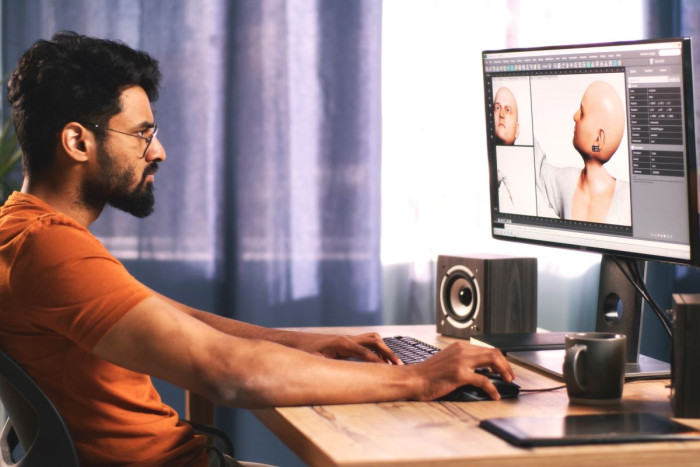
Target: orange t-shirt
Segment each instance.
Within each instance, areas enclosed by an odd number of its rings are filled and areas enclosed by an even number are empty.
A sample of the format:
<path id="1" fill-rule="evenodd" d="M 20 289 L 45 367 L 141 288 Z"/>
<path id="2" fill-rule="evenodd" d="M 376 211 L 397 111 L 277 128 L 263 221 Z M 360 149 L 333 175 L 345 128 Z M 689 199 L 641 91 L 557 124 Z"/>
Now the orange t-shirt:
<path id="1" fill-rule="evenodd" d="M 180 422 L 176 412 L 162 402 L 149 376 L 114 365 L 93 355 L 91 350 L 119 319 L 153 293 L 131 276 L 125 269 L 88 230 L 67 216 L 58 213 L 36 197 L 14 192 L 0 210 L 0 347 L 17 361 L 42 387 L 63 417 L 70 431 L 82 465 L 207 465 L 205 438 L 196 435 L 188 424 Z"/>

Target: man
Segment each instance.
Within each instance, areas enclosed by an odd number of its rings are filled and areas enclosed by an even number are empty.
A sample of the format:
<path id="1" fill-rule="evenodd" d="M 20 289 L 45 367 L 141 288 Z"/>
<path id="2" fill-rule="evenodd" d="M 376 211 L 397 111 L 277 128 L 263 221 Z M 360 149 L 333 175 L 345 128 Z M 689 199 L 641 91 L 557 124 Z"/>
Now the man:
<path id="1" fill-rule="evenodd" d="M 572 167 L 557 168 L 549 164 L 541 147 L 536 143 L 535 150 L 538 187 L 545 200 L 543 207 L 551 207 L 557 216 L 562 218 L 590 222 L 626 225 L 631 225 L 631 212 L 629 183 L 616 179 L 609 174 L 603 165 L 613 157 L 621 142 L 625 125 L 625 113 L 622 101 L 612 85 L 603 81 L 594 81 L 586 88 L 579 107 L 573 115 L 574 125 L 573 146 L 582 157 L 584 165 L 583 169 Z"/>
<path id="2" fill-rule="evenodd" d="M 518 109 L 515 97 L 510 89 L 506 87 L 501 87 L 496 93 L 494 100 L 494 115 L 495 135 L 499 144 L 506 145 L 514 145 L 515 141 L 519 135 Z"/>
<path id="3" fill-rule="evenodd" d="M 422 364 L 404 366 L 377 335 L 341 336 L 296 333 L 258 327 L 190 308 L 152 291 L 132 277 L 87 229 L 108 204 L 143 218 L 153 211 L 153 187 L 158 164 L 167 159 L 159 139 L 150 103 L 157 98 L 160 75 L 156 60 L 123 44 L 65 32 L 56 34 L 51 41 L 38 41 L 22 57 L 9 82 L 8 97 L 12 107 L 13 121 L 23 152 L 25 177 L 21 193 L 13 193 L 0 212 L 0 346 L 26 369 L 49 395 L 66 421 L 83 465 L 139 464 L 144 465 L 207 465 L 209 455 L 203 439 L 194 435 L 173 410 L 162 403 L 150 380 L 149 374 L 201 394 L 222 405 L 247 408 L 284 405 L 353 403 L 405 399 L 432 400 L 465 383 L 481 386 L 496 400 L 499 396 L 493 384 L 473 369 L 488 365 L 510 382 L 514 375 L 500 352 L 457 343 Z M 348 361 L 349 357 L 373 363 Z"/>

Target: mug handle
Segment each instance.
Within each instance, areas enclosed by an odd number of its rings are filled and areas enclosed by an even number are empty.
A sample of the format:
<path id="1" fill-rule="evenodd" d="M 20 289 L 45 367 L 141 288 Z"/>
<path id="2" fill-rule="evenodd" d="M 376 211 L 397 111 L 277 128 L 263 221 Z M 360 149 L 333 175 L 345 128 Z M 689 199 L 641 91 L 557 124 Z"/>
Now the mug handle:
<path id="1" fill-rule="evenodd" d="M 587 347 L 584 345 L 577 344 L 567 349 L 564 365 L 564 371 L 563 371 L 567 385 L 572 385 L 576 387 L 581 391 L 587 391 L 587 387 L 583 385 L 576 370 L 578 361 L 582 353 L 586 353 Z"/>

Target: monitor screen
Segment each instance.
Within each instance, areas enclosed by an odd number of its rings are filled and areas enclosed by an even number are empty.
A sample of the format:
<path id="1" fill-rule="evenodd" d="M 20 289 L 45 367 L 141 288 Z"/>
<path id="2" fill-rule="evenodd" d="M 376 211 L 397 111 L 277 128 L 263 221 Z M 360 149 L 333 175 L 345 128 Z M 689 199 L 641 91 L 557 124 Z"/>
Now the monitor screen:
<path id="1" fill-rule="evenodd" d="M 690 38 L 612 43 L 483 51 L 483 65 L 491 198 L 491 229 L 493 238 L 586 250 L 641 259 L 648 259 L 695 265 L 700 264 L 698 232 L 698 204 Z"/>

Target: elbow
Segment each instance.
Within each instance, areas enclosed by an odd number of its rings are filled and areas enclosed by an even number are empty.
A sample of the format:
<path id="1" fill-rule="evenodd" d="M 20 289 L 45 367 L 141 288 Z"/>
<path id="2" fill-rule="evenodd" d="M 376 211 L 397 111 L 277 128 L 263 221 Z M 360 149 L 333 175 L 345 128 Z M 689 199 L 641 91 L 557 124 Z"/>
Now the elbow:
<path id="1" fill-rule="evenodd" d="M 240 398 L 240 393 L 236 384 L 226 383 L 224 379 L 210 374 L 212 372 L 201 372 L 199 377 L 195 383 L 190 385 L 188 389 L 204 397 L 217 406 L 236 407 L 240 404 L 236 403 Z"/>
<path id="2" fill-rule="evenodd" d="M 270 372 L 258 369 L 254 372 L 245 370 L 251 367 L 237 360 L 237 364 L 225 363 L 208 368 L 201 372 L 197 382 L 197 392 L 206 397 L 216 405 L 235 408 L 260 408 L 273 406 L 279 403 L 277 399 L 279 392 L 275 390 L 274 376 Z"/>
<path id="3" fill-rule="evenodd" d="M 258 384 L 254 382 L 254 378 L 243 379 L 233 378 L 223 381 L 219 381 L 212 384 L 207 384 L 204 390 L 204 395 L 215 404 L 224 407 L 252 409 L 270 407 L 278 404 L 273 395 L 264 384 Z"/>

